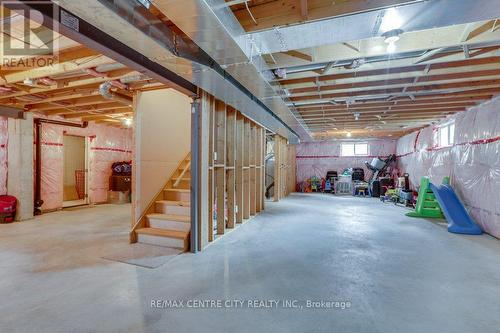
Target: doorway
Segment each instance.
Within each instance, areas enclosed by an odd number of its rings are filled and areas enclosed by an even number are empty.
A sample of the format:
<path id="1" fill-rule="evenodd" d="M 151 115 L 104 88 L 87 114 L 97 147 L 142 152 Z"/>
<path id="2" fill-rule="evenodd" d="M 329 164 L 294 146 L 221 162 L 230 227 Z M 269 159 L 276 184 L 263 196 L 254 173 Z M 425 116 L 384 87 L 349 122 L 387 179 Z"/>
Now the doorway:
<path id="1" fill-rule="evenodd" d="M 67 135 L 65 134 L 63 138 L 64 155 L 63 178 L 63 208 L 85 205 L 88 203 L 88 166 L 87 143 L 86 138 L 81 136 Z"/>

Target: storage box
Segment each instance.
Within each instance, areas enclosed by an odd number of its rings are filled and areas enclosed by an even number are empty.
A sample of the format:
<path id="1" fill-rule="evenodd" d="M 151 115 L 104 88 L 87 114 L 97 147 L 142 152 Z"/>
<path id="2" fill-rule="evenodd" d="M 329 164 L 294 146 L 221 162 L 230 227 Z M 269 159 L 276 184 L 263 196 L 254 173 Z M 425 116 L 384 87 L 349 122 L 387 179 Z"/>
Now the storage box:
<path id="1" fill-rule="evenodd" d="M 113 204 L 121 204 L 130 203 L 131 201 L 130 196 L 130 192 L 128 191 L 108 191 L 108 203 Z"/>

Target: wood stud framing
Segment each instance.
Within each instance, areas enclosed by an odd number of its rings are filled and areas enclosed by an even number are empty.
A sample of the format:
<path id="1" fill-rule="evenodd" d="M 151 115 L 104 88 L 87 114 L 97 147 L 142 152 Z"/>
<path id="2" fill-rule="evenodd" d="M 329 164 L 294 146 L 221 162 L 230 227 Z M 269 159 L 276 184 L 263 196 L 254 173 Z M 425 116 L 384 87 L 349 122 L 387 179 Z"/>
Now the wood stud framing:
<path id="1" fill-rule="evenodd" d="M 295 191 L 295 175 L 296 171 L 295 162 L 295 146 L 288 144 L 286 139 L 278 135 L 275 135 L 274 140 L 274 153 L 275 157 L 274 168 L 274 201 L 278 201 Z"/>
<path id="2" fill-rule="evenodd" d="M 203 92 L 201 105 L 206 108 L 200 112 L 205 113 L 207 121 L 200 126 L 208 126 L 208 164 L 200 167 L 207 169 L 208 196 L 208 221 L 201 221 L 199 235 L 208 239 L 201 240 L 200 244 L 207 244 L 243 222 L 263 210 L 264 206 L 264 177 L 265 131 L 263 127 L 242 115 L 239 111 Z M 208 233 L 204 229 L 208 229 Z"/>

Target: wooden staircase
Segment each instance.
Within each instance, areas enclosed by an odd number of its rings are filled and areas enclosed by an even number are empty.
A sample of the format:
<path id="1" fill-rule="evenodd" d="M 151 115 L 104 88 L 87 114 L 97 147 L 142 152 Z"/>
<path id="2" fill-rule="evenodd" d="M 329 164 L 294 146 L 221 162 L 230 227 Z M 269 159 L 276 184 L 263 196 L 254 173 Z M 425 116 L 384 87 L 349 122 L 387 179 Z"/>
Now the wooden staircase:
<path id="1" fill-rule="evenodd" d="M 150 204 L 143 215 L 131 230 L 130 237 L 132 243 L 138 242 L 147 244 L 177 248 L 187 251 L 189 250 L 190 232 L 191 221 L 190 214 L 190 164 L 191 166 L 190 154 L 180 163 L 180 164 L 162 190 Z"/>

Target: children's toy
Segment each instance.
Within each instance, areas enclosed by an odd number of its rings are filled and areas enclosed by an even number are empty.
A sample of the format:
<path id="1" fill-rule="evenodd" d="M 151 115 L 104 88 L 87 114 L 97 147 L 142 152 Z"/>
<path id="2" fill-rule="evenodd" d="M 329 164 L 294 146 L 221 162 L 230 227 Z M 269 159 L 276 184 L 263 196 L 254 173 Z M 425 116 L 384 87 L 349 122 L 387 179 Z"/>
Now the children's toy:
<path id="1" fill-rule="evenodd" d="M 318 177 L 314 176 L 310 178 L 311 190 L 313 192 L 319 192 L 321 189 L 321 179 Z"/>
<path id="2" fill-rule="evenodd" d="M 379 192 L 378 189 L 373 190 L 374 181 L 378 180 L 379 178 L 384 176 L 388 171 L 389 167 L 396 161 L 396 155 L 391 155 L 385 159 L 378 158 L 374 158 L 371 163 L 365 162 L 367 168 L 373 172 L 368 182 L 369 184 L 369 189 L 372 196 L 376 196 Z"/>
<path id="3" fill-rule="evenodd" d="M 407 216 L 418 217 L 438 217 L 438 213 L 443 214 L 448 222 L 448 231 L 454 233 L 476 235 L 482 234 L 482 230 L 472 219 L 449 183 L 449 177 L 444 177 L 442 185 L 437 186 L 431 183 L 428 177 L 422 177 L 420 189 L 415 212 L 408 213 Z"/>
<path id="4" fill-rule="evenodd" d="M 439 204 L 436 199 L 435 195 L 430 187 L 430 182 L 428 177 L 422 177 L 420 185 L 420 188 L 416 206 L 415 211 L 409 212 L 406 215 L 410 217 L 438 218 L 442 218 L 444 217 Z"/>
<path id="5" fill-rule="evenodd" d="M 350 175 L 341 175 L 338 180 L 335 184 L 335 194 L 352 194 L 352 187 L 353 189 L 352 183 L 352 179 Z"/>
<path id="6" fill-rule="evenodd" d="M 326 178 L 324 188 L 324 192 L 328 193 L 332 192 L 332 185 L 330 180 Z"/>
<path id="7" fill-rule="evenodd" d="M 396 189 L 392 188 L 388 188 L 383 195 L 380 196 L 380 200 L 383 202 L 390 201 L 396 204 L 399 200 L 399 197 Z"/>
<path id="8" fill-rule="evenodd" d="M 368 183 L 363 181 L 354 181 L 353 190 L 353 194 L 354 196 L 363 194 L 364 197 L 367 193 L 368 195 Z"/>
<path id="9" fill-rule="evenodd" d="M 327 171 L 325 178 L 326 181 L 329 181 L 330 185 L 330 190 L 327 192 L 334 193 L 335 184 L 338 180 L 338 175 L 337 171 Z M 325 182 L 325 186 L 326 188 L 326 184 Z"/>

